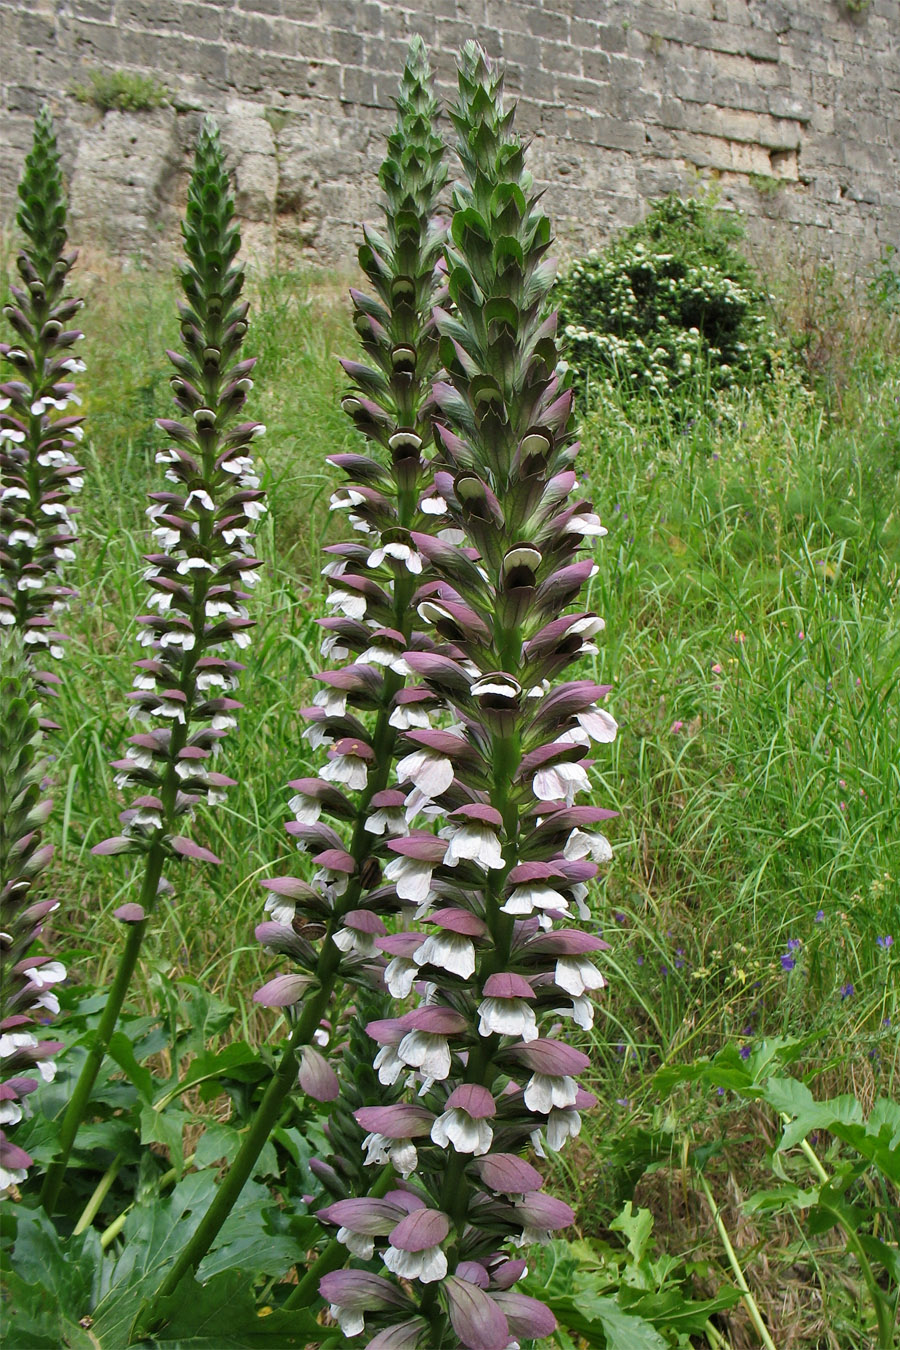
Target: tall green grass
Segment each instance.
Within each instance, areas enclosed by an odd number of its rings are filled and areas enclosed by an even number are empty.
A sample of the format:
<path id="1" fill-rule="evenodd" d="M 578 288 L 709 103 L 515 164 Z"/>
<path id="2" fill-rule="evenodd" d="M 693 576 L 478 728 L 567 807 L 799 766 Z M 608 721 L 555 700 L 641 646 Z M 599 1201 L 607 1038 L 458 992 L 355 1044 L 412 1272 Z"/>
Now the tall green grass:
<path id="1" fill-rule="evenodd" d="M 580 475 L 608 526 L 589 600 L 608 623 L 597 657 L 582 672 L 614 685 L 608 704 L 622 725 L 618 741 L 595 759 L 596 800 L 621 813 L 609 829 L 616 856 L 594 899 L 610 982 L 592 1038 L 593 1086 L 601 1100 L 578 1147 L 558 1162 L 588 1227 L 603 1221 L 590 1202 L 622 1184 L 609 1149 L 662 1117 L 649 1079 L 653 1068 L 774 1034 L 810 1037 L 809 1059 L 827 1092 L 896 1093 L 900 1071 L 900 827 L 900 342 L 884 323 L 846 369 L 840 400 L 792 387 L 717 405 L 696 388 L 690 408 L 661 406 L 610 392 L 584 418 Z M 328 497 L 337 480 L 324 457 L 353 444 L 353 433 L 339 407 L 342 377 L 334 355 L 355 351 L 343 290 L 334 280 L 275 274 L 254 281 L 248 351 L 259 356 L 252 410 L 269 428 L 260 450 L 271 509 L 258 539 L 265 566 L 251 605 L 257 624 L 240 688 L 245 707 L 221 764 L 238 782 L 225 805 L 198 822 L 197 836 L 224 860 L 220 869 L 183 868 L 134 990 L 134 1001 L 154 1010 L 165 982 L 189 973 L 240 1009 L 236 1033 L 265 1040 L 271 1020 L 249 1001 L 268 962 L 252 938 L 264 897 L 258 882 L 288 863 L 286 780 L 315 771 L 298 713 L 314 692 Z M 175 340 L 174 281 L 162 275 L 107 272 L 88 286 L 85 475 L 71 640 L 55 716 L 61 727 L 55 748 L 57 941 L 83 954 L 69 969 L 101 983 L 115 962 L 120 934 L 112 912 L 130 894 L 129 861 L 92 858 L 90 845 L 115 831 L 119 801 L 108 766 L 132 731 L 125 698 L 139 651 L 134 616 L 144 608 L 145 492 L 160 485 L 154 417 L 170 413 L 163 350 Z"/>
<path id="2" fill-rule="evenodd" d="M 590 602 L 608 621 L 595 673 L 615 686 L 609 703 L 623 724 L 619 740 L 594 766 L 599 799 L 622 812 L 612 831 L 617 859 L 597 900 L 614 970 L 600 1038 L 606 1095 L 611 1065 L 623 1076 L 621 1044 L 638 1048 L 641 1067 L 786 1023 L 874 1028 L 894 1013 L 890 949 L 875 946 L 877 936 L 900 935 L 898 833 L 900 627 L 896 615 L 900 545 L 900 361 L 881 350 L 876 381 L 861 353 L 851 415 L 829 416 L 821 399 L 794 389 L 719 406 L 696 390 L 691 413 L 609 394 L 584 420 L 581 473 L 611 532 L 600 548 Z M 259 538 L 266 569 L 251 603 L 259 625 L 248 653 L 240 730 L 228 743 L 227 766 L 240 785 L 201 830 L 225 865 L 209 876 L 186 868 L 158 944 L 158 959 L 205 974 L 235 999 L 245 996 L 257 962 L 252 933 L 261 898 L 255 881 L 285 858 L 285 781 L 312 769 L 296 712 L 311 696 L 317 649 L 320 553 L 334 476 L 324 457 L 353 443 L 340 407 L 341 374 L 334 355 L 353 350 L 353 335 L 339 284 L 273 274 L 255 281 L 248 349 L 259 356 L 253 409 L 269 426 L 260 450 L 272 509 Z M 60 922 L 73 938 L 90 936 L 92 959 L 101 975 L 115 944 L 111 913 L 128 887 L 127 868 L 91 858 L 88 849 L 114 825 L 116 795 L 109 767 L 130 731 L 125 700 L 137 647 L 133 616 L 144 606 L 145 493 L 159 482 L 154 418 L 170 410 L 162 350 L 175 339 L 174 281 L 151 273 L 118 277 L 112 271 L 93 290 L 86 314 L 86 474 L 75 608 L 63 691 L 59 702 L 59 886 L 67 901 Z M 791 973 L 780 967 L 788 939 L 801 939 Z"/>

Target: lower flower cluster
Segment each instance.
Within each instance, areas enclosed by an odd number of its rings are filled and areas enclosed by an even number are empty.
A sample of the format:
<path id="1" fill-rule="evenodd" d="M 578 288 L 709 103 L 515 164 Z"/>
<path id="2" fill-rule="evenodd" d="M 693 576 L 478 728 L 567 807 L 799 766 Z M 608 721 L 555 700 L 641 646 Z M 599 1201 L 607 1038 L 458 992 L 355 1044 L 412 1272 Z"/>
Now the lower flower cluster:
<path id="1" fill-rule="evenodd" d="M 58 907 L 56 900 L 36 900 L 33 888 L 52 857 L 52 847 L 42 842 L 41 828 L 51 812 L 52 803 L 42 796 L 43 761 L 40 755 L 41 735 L 33 691 L 33 678 L 26 664 L 23 645 L 17 634 L 0 634 L 0 714 L 3 720 L 3 734 L 0 738 L 0 778 L 2 782 L 2 809 L 0 813 L 0 1193 L 23 1181 L 33 1159 L 5 1133 L 28 1113 L 28 1097 L 42 1080 L 49 1083 L 55 1075 L 54 1058 L 62 1043 L 43 1039 L 42 1029 L 60 1009 L 54 987 L 67 977 L 61 962 L 32 950 L 46 916 Z"/>

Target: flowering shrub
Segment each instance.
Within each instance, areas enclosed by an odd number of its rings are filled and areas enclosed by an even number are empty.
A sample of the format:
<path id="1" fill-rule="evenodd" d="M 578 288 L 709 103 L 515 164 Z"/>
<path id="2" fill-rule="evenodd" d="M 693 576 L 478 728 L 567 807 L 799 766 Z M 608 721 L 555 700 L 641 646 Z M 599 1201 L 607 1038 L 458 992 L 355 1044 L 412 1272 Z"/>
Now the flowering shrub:
<path id="1" fill-rule="evenodd" d="M 623 232 L 605 250 L 573 263 L 559 285 L 558 298 L 567 356 L 582 379 L 614 379 L 661 397 L 692 383 L 719 391 L 762 381 L 785 362 L 767 312 L 767 298 L 747 261 L 735 246 L 741 229 L 706 201 L 669 196 L 655 206 L 645 221 Z"/>

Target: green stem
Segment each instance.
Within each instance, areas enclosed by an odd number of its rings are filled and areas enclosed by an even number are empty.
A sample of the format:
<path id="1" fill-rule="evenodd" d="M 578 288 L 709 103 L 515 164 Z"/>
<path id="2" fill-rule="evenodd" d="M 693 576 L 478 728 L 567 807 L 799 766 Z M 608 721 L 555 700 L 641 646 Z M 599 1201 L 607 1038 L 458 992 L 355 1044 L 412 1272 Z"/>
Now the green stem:
<path id="1" fill-rule="evenodd" d="M 106 1251 L 124 1227 L 128 1215 L 135 1205 L 133 1200 L 100 1235 L 101 1250 Z M 161 1190 L 180 1178 L 178 1169 L 172 1167 L 160 1176 L 158 1183 L 159 1190 Z M 193 1153 L 184 1160 L 184 1169 L 191 1167 L 196 1159 Z"/>
<path id="2" fill-rule="evenodd" d="M 310 1041 L 329 1002 L 341 952 L 329 941 L 324 948 L 320 978 L 322 982 L 316 996 L 309 1000 L 295 1026 L 276 1073 L 270 1081 L 234 1162 L 218 1189 L 212 1203 L 192 1236 L 185 1245 L 166 1278 L 146 1304 L 136 1323 L 142 1334 L 155 1330 L 159 1319 L 153 1320 L 152 1311 L 158 1302 L 170 1296 L 185 1276 L 195 1271 L 211 1246 L 241 1193 L 279 1117 L 285 1099 L 296 1083 L 297 1069 L 296 1050 Z"/>
<path id="3" fill-rule="evenodd" d="M 719 1331 L 708 1321 L 704 1328 L 704 1332 L 710 1345 L 715 1350 L 719 1350 L 723 1347 L 728 1350 L 728 1343 Z"/>
<path id="4" fill-rule="evenodd" d="M 307 1270 L 283 1305 L 284 1309 L 290 1309 L 309 1306 L 318 1295 L 318 1285 L 321 1278 L 326 1274 L 343 1266 L 347 1258 L 346 1247 L 335 1238 L 325 1247 L 316 1260 Z M 367 1197 L 380 1198 L 390 1189 L 395 1177 L 394 1168 L 388 1163 L 367 1193 Z"/>
<path id="5" fill-rule="evenodd" d="M 876 1278 L 867 1255 L 856 1233 L 846 1224 L 841 1216 L 832 1210 L 841 1225 L 848 1245 L 853 1251 L 870 1294 L 876 1315 L 881 1350 L 891 1350 L 895 1345 L 894 1331 L 895 1325 L 895 1315 Z M 800 1142 L 801 1149 L 821 1182 L 826 1185 L 831 1178 L 807 1139 L 803 1138 Z M 781 1118 L 785 1124 L 790 1124 L 792 1119 L 788 1114 L 781 1112 Z"/>
<path id="6" fill-rule="evenodd" d="M 46 1175 L 39 1201 L 49 1215 L 53 1212 L 79 1128 L 89 1104 L 91 1093 L 117 1023 L 139 955 L 150 915 L 154 905 L 164 859 L 163 849 L 155 844 L 146 855 L 146 867 L 140 901 L 147 917 L 138 923 L 129 924 L 125 944 L 103 1014 L 62 1121 L 57 1154 Z"/>
<path id="7" fill-rule="evenodd" d="M 99 1182 L 73 1230 L 73 1236 L 77 1236 L 91 1224 L 99 1209 L 120 1171 L 124 1160 L 122 1154 L 117 1154 L 113 1161 Z"/>
<path id="8" fill-rule="evenodd" d="M 751 1320 L 766 1350 L 776 1350 L 775 1345 L 766 1327 L 757 1304 L 745 1278 L 719 1209 L 706 1180 L 702 1172 L 698 1172 L 698 1178 L 711 1212 L 737 1284 L 742 1292 L 744 1303 Z"/>

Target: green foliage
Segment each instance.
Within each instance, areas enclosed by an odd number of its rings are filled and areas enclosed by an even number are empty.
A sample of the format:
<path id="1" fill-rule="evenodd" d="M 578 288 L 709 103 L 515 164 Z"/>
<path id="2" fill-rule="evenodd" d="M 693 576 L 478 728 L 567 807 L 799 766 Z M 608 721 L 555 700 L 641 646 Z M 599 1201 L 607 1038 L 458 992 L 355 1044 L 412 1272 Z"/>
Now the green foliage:
<path id="1" fill-rule="evenodd" d="M 587 1345 L 617 1350 L 664 1350 L 668 1347 L 689 1347 L 692 1336 L 703 1335 L 712 1316 L 735 1305 L 740 1296 L 738 1291 L 724 1284 L 711 1299 L 694 1297 L 693 1274 L 705 1273 L 698 1266 L 657 1250 L 653 1217 L 648 1209 L 635 1209 L 630 1199 L 609 1225 L 611 1241 L 552 1241 L 533 1256 L 522 1289 L 545 1302 L 554 1312 L 563 1331 L 579 1336 Z"/>
<path id="2" fill-rule="evenodd" d="M 707 198 L 683 199 L 673 194 L 657 204 L 644 221 L 619 234 L 605 250 L 573 263 L 558 285 L 558 299 L 567 355 L 582 382 L 620 380 L 637 395 L 660 399 L 687 388 L 696 401 L 711 393 L 752 385 L 769 379 L 784 362 L 768 311 L 767 297 L 751 267 L 737 246 L 743 232 L 736 218 L 717 209 Z"/>
<path id="3" fill-rule="evenodd" d="M 116 69 L 100 69 L 89 72 L 87 83 L 75 84 L 70 91 L 80 103 L 91 105 L 103 113 L 112 110 L 127 112 L 149 111 L 168 104 L 169 98 L 168 90 L 152 76 Z"/>
<path id="4" fill-rule="evenodd" d="M 900 254 L 895 246 L 889 245 L 884 249 L 868 287 L 868 293 L 871 300 L 889 315 L 900 315 Z"/>
<path id="5" fill-rule="evenodd" d="M 7 1343 L 11 1350 L 37 1350 L 66 1344 L 76 1350 L 122 1350 L 131 1343 L 134 1321 L 143 1297 L 152 1293 L 208 1207 L 215 1190 L 215 1169 L 189 1174 L 166 1199 L 149 1194 L 127 1214 L 122 1244 L 106 1252 L 95 1229 L 63 1242 L 42 1211 L 4 1208 L 0 1273 L 5 1299 Z M 170 1323 L 161 1341 L 206 1350 L 256 1346 L 278 1350 L 304 1346 L 321 1331 L 308 1311 L 286 1312 L 258 1306 L 253 1278 L 267 1271 L 279 1276 L 291 1266 L 318 1226 L 312 1218 L 280 1233 L 270 1226 L 275 1221 L 267 1188 L 257 1183 L 247 1184 L 203 1270 L 203 1285 L 185 1279 L 164 1308 Z"/>
<path id="6" fill-rule="evenodd" d="M 682 1083 L 700 1084 L 730 1091 L 745 1099 L 763 1102 L 776 1112 L 783 1126 L 780 1142 L 770 1157 L 777 1184 L 758 1191 L 745 1201 L 745 1210 L 750 1214 L 797 1212 L 805 1233 L 811 1238 L 837 1227 L 859 1265 L 873 1308 L 879 1347 L 892 1349 L 900 1294 L 900 1107 L 888 1098 L 877 1098 L 867 1115 L 856 1095 L 849 1093 L 825 1100 L 816 1098 L 805 1083 L 778 1073 L 809 1048 L 805 1043 L 778 1038 L 764 1043 L 746 1060 L 730 1045 L 711 1059 L 658 1071 L 653 1083 L 665 1095 Z M 806 1166 L 802 1182 L 788 1171 L 788 1153 L 800 1147 Z M 836 1143 L 828 1149 L 829 1172 L 811 1145 L 810 1138 L 819 1142 L 830 1137 Z M 699 1150 L 698 1163 L 701 1167 L 710 1150 Z M 842 1143 L 850 1148 L 850 1154 L 834 1146 Z M 872 1269 L 873 1261 L 881 1269 L 878 1277 Z"/>

